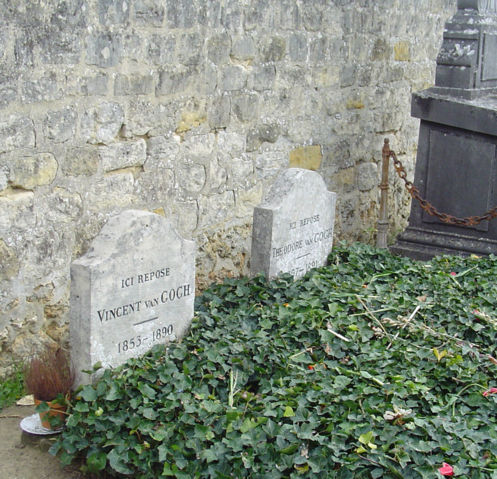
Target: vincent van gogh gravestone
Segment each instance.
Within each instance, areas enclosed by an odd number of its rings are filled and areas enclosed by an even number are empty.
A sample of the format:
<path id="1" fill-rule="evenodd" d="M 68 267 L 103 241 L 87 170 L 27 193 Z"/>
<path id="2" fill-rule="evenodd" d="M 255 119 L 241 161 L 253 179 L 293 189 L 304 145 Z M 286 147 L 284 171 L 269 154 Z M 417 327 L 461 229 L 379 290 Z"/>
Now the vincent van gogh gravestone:
<path id="1" fill-rule="evenodd" d="M 195 242 L 182 239 L 168 220 L 161 216 L 143 211 L 128 210 L 110 219 L 93 242 L 88 253 L 71 264 L 71 322 L 70 327 L 72 358 L 76 369 L 76 384 L 88 383 L 91 378 L 80 371 L 91 369 L 95 363 L 101 362 L 104 367 L 115 367 L 129 358 L 143 354 L 155 344 L 168 342 L 182 337 L 186 332 L 193 317 L 195 281 Z"/>
<path id="2" fill-rule="evenodd" d="M 292 168 L 285 171 L 279 176 L 262 202 L 254 211 L 251 259 L 251 274 L 263 272 L 270 279 L 282 273 L 289 273 L 297 278 L 304 275 L 310 268 L 323 266 L 332 247 L 335 212 L 336 194 L 328 191 L 323 179 L 318 173 L 304 169 Z"/>

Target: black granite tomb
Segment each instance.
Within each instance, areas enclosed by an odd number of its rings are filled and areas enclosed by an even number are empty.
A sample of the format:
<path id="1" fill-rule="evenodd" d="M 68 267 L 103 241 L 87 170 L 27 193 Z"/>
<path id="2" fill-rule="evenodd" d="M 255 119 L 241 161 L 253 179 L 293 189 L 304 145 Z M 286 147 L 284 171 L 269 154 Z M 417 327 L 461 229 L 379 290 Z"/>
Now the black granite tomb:
<path id="1" fill-rule="evenodd" d="M 459 217 L 479 216 L 497 204 L 497 0 L 458 0 L 458 12 L 446 25 L 443 42 L 437 61 L 435 87 L 413 95 L 411 116 L 421 119 L 414 185 L 418 187 L 421 195 L 429 201 L 440 211 Z M 395 244 L 391 249 L 394 253 L 424 260 L 440 254 L 497 254 L 497 219 L 483 222 L 473 227 L 449 225 L 423 211 L 417 201 L 413 200 L 408 228 L 399 235 Z"/>

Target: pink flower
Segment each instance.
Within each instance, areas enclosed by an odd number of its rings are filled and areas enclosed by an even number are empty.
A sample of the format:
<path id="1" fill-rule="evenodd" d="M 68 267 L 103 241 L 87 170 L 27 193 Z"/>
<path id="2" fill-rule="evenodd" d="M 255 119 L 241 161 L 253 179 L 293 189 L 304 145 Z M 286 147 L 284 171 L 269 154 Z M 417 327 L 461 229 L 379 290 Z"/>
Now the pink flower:
<path id="1" fill-rule="evenodd" d="M 443 466 L 437 470 L 439 471 L 441 475 L 446 476 L 453 476 L 454 474 L 453 467 L 447 463 L 443 463 Z"/>
<path id="2" fill-rule="evenodd" d="M 450 275 L 453 276 L 457 276 L 457 273 L 455 272 L 450 272 Z"/>
<path id="3" fill-rule="evenodd" d="M 495 387 L 493 387 L 488 390 L 483 392 L 482 395 L 485 397 L 487 397 L 492 394 L 496 394 L 497 392 L 497 388 Z"/>

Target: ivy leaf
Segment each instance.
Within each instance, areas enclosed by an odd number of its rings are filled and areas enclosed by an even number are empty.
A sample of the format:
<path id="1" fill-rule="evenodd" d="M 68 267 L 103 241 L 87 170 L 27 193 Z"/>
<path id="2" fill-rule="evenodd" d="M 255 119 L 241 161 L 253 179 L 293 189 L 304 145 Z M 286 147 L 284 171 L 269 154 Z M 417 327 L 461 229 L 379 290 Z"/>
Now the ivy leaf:
<path id="1" fill-rule="evenodd" d="M 283 415 L 283 417 L 294 417 L 295 415 L 295 413 L 292 407 L 288 406 L 286 406 Z"/>
<path id="2" fill-rule="evenodd" d="M 107 454 L 101 452 L 96 452 L 91 454 L 87 457 L 86 462 L 87 468 L 89 473 L 95 473 L 104 469 L 106 465 L 107 461 Z"/>

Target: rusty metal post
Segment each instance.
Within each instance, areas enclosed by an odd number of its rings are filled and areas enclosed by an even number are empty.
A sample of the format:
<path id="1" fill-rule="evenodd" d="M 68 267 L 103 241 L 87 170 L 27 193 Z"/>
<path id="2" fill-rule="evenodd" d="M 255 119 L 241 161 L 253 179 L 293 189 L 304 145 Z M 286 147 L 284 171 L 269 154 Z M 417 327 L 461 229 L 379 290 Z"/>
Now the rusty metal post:
<path id="1" fill-rule="evenodd" d="M 376 246 L 379 248 L 387 248 L 388 222 L 388 201 L 389 179 L 389 166 L 390 154 L 389 139 L 385 138 L 382 152 L 382 174 L 380 186 L 381 193 L 380 200 L 380 207 L 379 218 L 377 224 L 377 239 Z"/>

